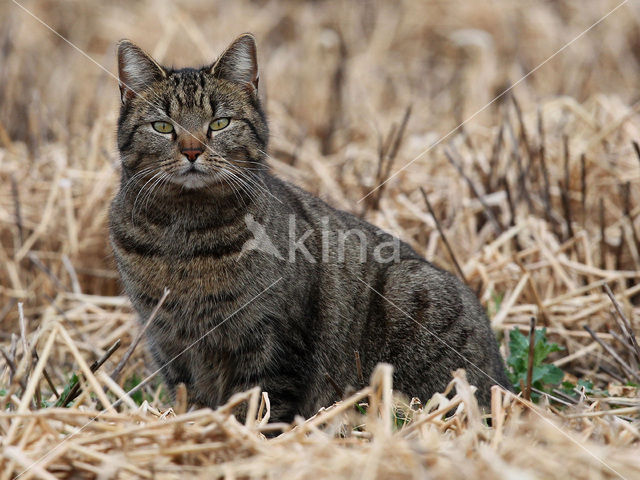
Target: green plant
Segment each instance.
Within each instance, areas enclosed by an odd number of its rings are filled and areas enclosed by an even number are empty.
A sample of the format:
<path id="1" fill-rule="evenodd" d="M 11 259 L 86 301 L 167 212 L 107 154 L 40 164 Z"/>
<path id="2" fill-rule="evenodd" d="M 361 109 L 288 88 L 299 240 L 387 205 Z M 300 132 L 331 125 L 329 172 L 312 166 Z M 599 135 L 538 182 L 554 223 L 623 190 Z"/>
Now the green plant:
<path id="1" fill-rule="evenodd" d="M 533 359 L 532 386 L 538 390 L 545 391 L 545 387 L 558 385 L 564 377 L 564 373 L 561 369 L 550 363 L 544 363 L 550 353 L 563 350 L 558 344 L 549 342 L 546 337 L 546 328 L 535 329 L 535 339 Z M 522 333 L 515 327 L 510 333 L 510 337 L 509 344 L 510 354 L 507 360 L 508 372 L 509 377 L 516 391 L 521 391 L 521 383 L 526 385 L 529 359 L 529 338 Z M 538 397 L 532 395 L 533 399 Z"/>
<path id="2" fill-rule="evenodd" d="M 130 395 L 132 399 L 137 405 L 141 405 L 145 399 L 150 403 L 154 400 L 149 395 L 144 393 L 142 389 L 140 389 Z M 139 385 L 142 380 L 140 376 L 135 373 L 124 382 L 124 390 L 128 392 Z"/>
<path id="3" fill-rule="evenodd" d="M 74 372 L 65 386 L 62 393 L 59 398 L 54 405 L 56 407 L 67 407 L 70 402 L 66 402 L 65 406 L 63 403 L 68 397 L 71 391 L 79 381 L 78 377 Z M 50 405 L 45 404 L 46 407 Z"/>
<path id="4" fill-rule="evenodd" d="M 491 293 L 491 299 L 487 305 L 487 317 L 492 318 L 497 314 L 501 307 L 504 297 L 504 293 L 498 293 L 492 290 Z"/>
<path id="5" fill-rule="evenodd" d="M 405 408 L 395 404 L 391 413 L 395 430 L 400 430 L 411 422 L 411 412 Z M 367 416 L 369 406 L 366 402 L 354 403 L 354 409 L 362 415 Z M 356 430 L 360 430 L 360 426 L 356 426 Z"/>
<path id="6" fill-rule="evenodd" d="M 355 405 L 354 403 L 354 407 L 361 415 L 365 415 L 367 414 L 368 404 L 364 403 L 356 403 Z"/>
<path id="7" fill-rule="evenodd" d="M 602 390 L 595 388 L 592 381 L 583 379 L 579 379 L 576 384 L 569 381 L 564 381 L 561 385 L 561 389 L 565 394 L 570 395 L 576 397 L 579 391 L 583 390 L 586 395 L 595 396 L 609 396 L 609 392 L 606 390 Z"/>
<path id="8" fill-rule="evenodd" d="M 411 422 L 411 418 L 408 412 L 396 406 L 393 413 L 394 424 L 395 430 L 400 430 L 404 427 Z"/>

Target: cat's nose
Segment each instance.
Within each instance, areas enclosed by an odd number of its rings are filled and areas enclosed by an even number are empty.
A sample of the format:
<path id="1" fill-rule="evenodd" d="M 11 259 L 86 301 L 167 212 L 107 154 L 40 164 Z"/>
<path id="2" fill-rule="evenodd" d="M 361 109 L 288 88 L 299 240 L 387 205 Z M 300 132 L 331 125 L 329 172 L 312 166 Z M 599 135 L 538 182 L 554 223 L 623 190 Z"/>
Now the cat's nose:
<path id="1" fill-rule="evenodd" d="M 180 153 L 184 155 L 190 162 L 195 162 L 198 157 L 204 152 L 204 143 L 199 139 L 193 136 L 188 136 L 190 137 L 180 139 L 179 141 Z"/>
<path id="2" fill-rule="evenodd" d="M 195 162 L 198 157 L 202 154 L 204 150 L 202 149 L 195 149 L 191 148 L 193 149 L 182 149 L 181 152 L 184 156 L 185 155 L 190 162 Z"/>

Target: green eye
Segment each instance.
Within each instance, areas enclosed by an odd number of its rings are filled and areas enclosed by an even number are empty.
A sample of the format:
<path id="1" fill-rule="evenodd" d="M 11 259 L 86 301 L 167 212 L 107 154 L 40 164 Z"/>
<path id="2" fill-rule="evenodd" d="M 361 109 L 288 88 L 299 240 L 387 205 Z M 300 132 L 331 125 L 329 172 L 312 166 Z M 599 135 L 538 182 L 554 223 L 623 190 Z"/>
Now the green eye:
<path id="1" fill-rule="evenodd" d="M 230 118 L 226 118 L 222 117 L 224 118 L 219 118 L 212 121 L 210 125 L 210 129 L 213 131 L 217 131 L 223 129 L 228 126 L 230 122 Z"/>
<path id="2" fill-rule="evenodd" d="M 157 132 L 165 134 L 171 133 L 175 130 L 174 129 L 173 125 L 167 122 L 161 121 L 157 121 L 152 123 L 152 126 Z"/>

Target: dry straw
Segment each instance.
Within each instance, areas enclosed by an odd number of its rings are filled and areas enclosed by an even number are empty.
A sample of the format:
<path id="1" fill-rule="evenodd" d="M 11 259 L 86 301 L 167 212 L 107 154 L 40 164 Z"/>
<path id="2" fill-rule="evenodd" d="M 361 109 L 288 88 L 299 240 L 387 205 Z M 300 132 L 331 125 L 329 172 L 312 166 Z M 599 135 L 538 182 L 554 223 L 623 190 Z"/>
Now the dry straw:
<path id="1" fill-rule="evenodd" d="M 25 5 L 112 72 L 116 40 L 130 36 L 163 62 L 181 65 L 209 62 L 234 35 L 250 29 L 260 44 L 261 82 L 273 133 L 269 160 L 276 173 L 400 236 L 433 262 L 464 277 L 487 308 L 506 355 L 508 332 L 515 327 L 528 332 L 532 316 L 563 349 L 551 359 L 566 372 L 566 380 L 589 379 L 609 396 L 587 392 L 572 396 L 559 389 L 543 395 L 538 406 L 494 388 L 490 411 L 481 412 L 462 371 L 454 372 L 448 390 L 420 402 L 393 396 L 391 369 L 381 365 L 361 390 L 347 392 L 344 400 L 292 425 L 269 425 L 270 397 L 258 389 L 239 394 L 217 410 L 190 410 L 182 390 L 172 402 L 157 377 L 129 397 L 124 393 L 151 372 L 143 345 L 134 348 L 142 328 L 120 291 L 107 239 L 106 212 L 119 178 L 114 136 L 118 99 L 117 87 L 111 78 L 8 1 L 0 7 L 0 381 L 3 406 L 0 416 L 0 478 L 231 478 L 635 478 L 640 470 L 640 401 L 637 388 L 640 358 L 636 334 L 640 329 L 640 172 L 637 33 L 640 28 L 638 4 L 630 2 L 495 104 L 359 204 L 372 189 L 619 3 L 601 0 L 585 9 L 580 1 L 527 3 L 498 0 L 491 2 L 266 2 L 141 2 L 134 4 L 71 1 L 58 4 L 36 0 Z M 232 414 L 237 405 L 246 404 L 247 420 L 240 424 Z M 64 390 L 74 372 L 79 386 Z"/>

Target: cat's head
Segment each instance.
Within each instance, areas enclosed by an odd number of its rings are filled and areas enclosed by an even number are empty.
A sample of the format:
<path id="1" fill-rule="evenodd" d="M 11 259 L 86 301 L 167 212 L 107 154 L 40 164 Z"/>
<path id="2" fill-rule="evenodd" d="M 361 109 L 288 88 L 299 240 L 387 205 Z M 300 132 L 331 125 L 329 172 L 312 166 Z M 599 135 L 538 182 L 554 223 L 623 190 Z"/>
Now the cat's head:
<path id="1" fill-rule="evenodd" d="M 212 65 L 199 68 L 172 69 L 162 66 L 136 45 L 126 40 L 120 42 L 118 48 L 118 66 L 122 104 L 118 126 L 118 144 L 124 170 L 129 178 L 134 177 L 143 182 L 161 182 L 165 185 L 175 185 L 189 189 L 209 188 L 219 184 L 238 185 L 264 166 L 268 137 L 268 127 L 258 96 L 258 72 L 255 41 L 252 35 L 246 34 L 237 38 Z"/>

